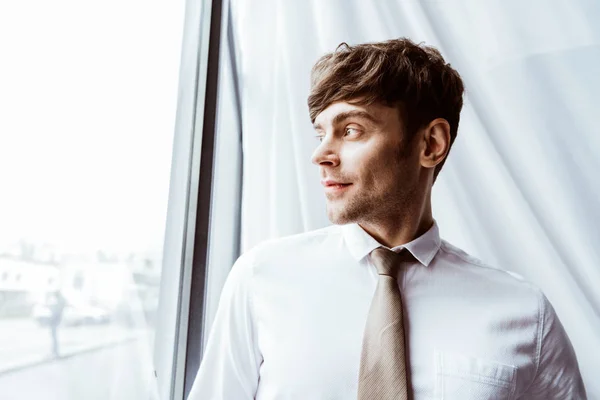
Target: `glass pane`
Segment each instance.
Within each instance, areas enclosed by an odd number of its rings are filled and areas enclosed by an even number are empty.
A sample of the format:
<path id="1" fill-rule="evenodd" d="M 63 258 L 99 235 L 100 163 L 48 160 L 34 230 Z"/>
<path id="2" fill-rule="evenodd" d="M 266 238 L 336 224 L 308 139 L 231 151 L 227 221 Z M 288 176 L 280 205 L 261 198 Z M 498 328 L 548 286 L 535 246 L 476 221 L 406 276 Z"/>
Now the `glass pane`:
<path id="1" fill-rule="evenodd" d="M 4 399 L 147 400 L 156 396 L 152 360 L 154 324 L 157 309 L 177 96 L 178 74 L 183 26 L 184 1 L 109 0 L 102 2 L 59 0 L 51 2 L 37 0 L 25 2 L 0 2 L 0 233 L 0 396 Z"/>

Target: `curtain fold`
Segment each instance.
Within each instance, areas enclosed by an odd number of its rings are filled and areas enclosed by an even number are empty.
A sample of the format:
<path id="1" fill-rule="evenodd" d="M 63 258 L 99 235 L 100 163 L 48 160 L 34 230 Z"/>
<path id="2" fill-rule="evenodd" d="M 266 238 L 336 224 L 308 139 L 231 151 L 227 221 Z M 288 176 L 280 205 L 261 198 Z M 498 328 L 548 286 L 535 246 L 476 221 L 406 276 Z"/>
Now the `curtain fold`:
<path id="1" fill-rule="evenodd" d="M 600 251 L 600 206 L 599 159 L 600 141 L 595 115 L 599 107 L 600 75 L 597 71 L 600 59 L 600 3 L 581 0 L 561 1 L 419 1 L 397 0 L 370 2 L 343 0 L 292 2 L 272 0 L 233 0 L 235 39 L 240 51 L 239 81 L 242 95 L 244 169 L 242 203 L 242 252 L 267 239 L 329 226 L 325 211 L 325 197 L 319 183 L 318 169 L 309 160 L 318 143 L 309 120 L 307 103 L 310 68 L 321 55 L 334 49 L 342 42 L 354 44 L 406 36 L 437 47 L 462 76 L 466 85 L 466 96 L 458 136 L 433 191 L 434 217 L 438 220 L 443 238 L 492 265 L 518 273 L 541 288 L 554 305 L 574 345 L 590 398 L 600 398 L 600 347 Z"/>

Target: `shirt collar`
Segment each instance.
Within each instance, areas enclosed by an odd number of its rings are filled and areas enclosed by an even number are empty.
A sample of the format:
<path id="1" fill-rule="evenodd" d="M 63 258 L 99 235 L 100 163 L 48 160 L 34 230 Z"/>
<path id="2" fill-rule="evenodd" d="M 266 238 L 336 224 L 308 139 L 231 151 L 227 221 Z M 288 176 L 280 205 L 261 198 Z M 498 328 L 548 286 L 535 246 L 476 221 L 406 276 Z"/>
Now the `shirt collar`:
<path id="1" fill-rule="evenodd" d="M 415 258 L 422 264 L 427 267 L 430 263 L 437 253 L 441 245 L 441 240 L 437 223 L 434 218 L 433 224 L 429 230 L 419 237 L 406 244 L 394 247 L 390 250 L 395 250 L 405 248 L 410 251 Z M 379 247 L 389 248 L 381 244 L 370 235 L 361 227 L 357 223 L 341 225 L 343 237 L 352 256 L 359 262 L 373 250 Z"/>

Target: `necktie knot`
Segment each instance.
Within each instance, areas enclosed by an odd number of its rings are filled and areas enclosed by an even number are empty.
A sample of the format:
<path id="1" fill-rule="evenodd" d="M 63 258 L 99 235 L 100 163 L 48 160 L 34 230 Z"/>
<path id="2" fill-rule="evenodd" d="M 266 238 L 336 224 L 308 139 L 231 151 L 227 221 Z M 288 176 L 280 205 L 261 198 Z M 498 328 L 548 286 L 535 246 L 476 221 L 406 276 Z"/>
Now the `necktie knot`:
<path id="1" fill-rule="evenodd" d="M 410 253 L 408 250 L 404 249 L 399 253 L 387 249 L 382 247 L 380 247 L 372 251 L 371 256 L 373 263 L 377 270 L 379 275 L 386 275 L 397 279 L 402 262 L 408 260 Z"/>

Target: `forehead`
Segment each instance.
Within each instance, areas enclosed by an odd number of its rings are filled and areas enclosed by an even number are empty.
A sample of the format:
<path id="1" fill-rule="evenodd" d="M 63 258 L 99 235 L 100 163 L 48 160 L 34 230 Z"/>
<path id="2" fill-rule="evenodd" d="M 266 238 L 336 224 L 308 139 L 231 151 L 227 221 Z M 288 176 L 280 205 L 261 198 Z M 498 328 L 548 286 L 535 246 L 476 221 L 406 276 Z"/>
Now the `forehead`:
<path id="1" fill-rule="evenodd" d="M 347 119 L 352 118 L 364 120 L 368 123 L 375 124 L 384 124 L 388 118 L 393 117 L 397 118 L 397 113 L 395 108 L 383 106 L 379 104 L 363 105 L 352 104 L 345 102 L 337 102 L 330 105 L 315 117 L 314 128 L 319 129 L 342 122 Z"/>

